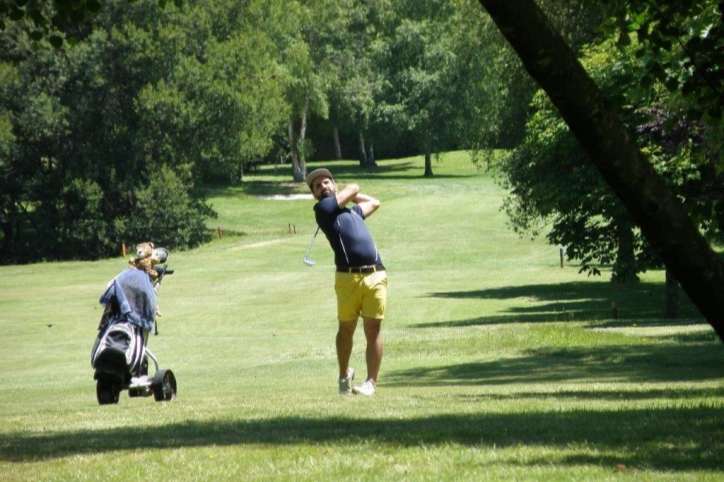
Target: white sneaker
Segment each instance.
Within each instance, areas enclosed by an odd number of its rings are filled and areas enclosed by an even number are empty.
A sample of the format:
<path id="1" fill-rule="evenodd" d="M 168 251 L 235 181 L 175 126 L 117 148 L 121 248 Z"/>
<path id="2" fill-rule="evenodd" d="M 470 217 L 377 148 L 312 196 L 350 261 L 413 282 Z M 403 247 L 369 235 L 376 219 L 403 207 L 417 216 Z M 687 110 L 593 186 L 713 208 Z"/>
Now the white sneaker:
<path id="1" fill-rule="evenodd" d="M 338 378 L 339 388 L 339 395 L 349 395 L 352 391 L 352 382 L 354 378 L 355 372 L 353 368 L 349 367 L 347 371 L 347 378 Z"/>
<path id="2" fill-rule="evenodd" d="M 359 394 L 367 396 L 371 396 L 375 394 L 376 387 L 373 381 L 367 380 L 362 384 L 354 387 L 351 391 L 355 394 Z"/>

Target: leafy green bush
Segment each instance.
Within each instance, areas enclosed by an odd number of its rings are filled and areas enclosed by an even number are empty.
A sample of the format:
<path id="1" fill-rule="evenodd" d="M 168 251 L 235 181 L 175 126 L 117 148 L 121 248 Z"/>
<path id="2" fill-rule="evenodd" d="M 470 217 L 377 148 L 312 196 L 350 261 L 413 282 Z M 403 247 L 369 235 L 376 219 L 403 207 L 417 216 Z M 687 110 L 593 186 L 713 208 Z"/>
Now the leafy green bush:
<path id="1" fill-rule="evenodd" d="M 195 247 L 207 240 L 209 234 L 205 222 L 206 217 L 216 218 L 216 213 L 194 192 L 190 174 L 190 169 L 187 165 L 180 176 L 165 165 L 151 174 L 148 185 L 136 191 L 132 212 L 118 220 L 117 228 L 122 228 L 117 237 L 130 246 L 145 241 L 152 241 L 158 246 L 176 249 L 185 249 Z"/>

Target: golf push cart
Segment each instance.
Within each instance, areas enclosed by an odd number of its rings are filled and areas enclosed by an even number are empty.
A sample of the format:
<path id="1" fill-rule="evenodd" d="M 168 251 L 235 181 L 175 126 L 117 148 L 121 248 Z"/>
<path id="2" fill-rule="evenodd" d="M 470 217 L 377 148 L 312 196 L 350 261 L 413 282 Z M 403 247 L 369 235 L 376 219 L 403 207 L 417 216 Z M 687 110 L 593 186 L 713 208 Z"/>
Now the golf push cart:
<path id="1" fill-rule="evenodd" d="M 98 328 L 99 332 L 92 349 L 91 362 L 96 382 L 96 394 L 99 405 L 117 404 L 122 390 L 128 390 L 129 397 L 147 397 L 152 395 L 157 402 L 174 400 L 177 392 L 176 378 L 171 370 L 159 368 L 158 359 L 146 346 L 151 331 L 158 335 L 156 320 L 157 311 L 156 296 L 163 278 L 174 272 L 165 265 L 169 253 L 163 248 L 157 248 L 153 254 L 161 262 L 152 268 L 158 276 L 151 277 L 146 271 L 133 268 L 125 269 L 112 280 L 99 300 L 105 308 Z M 154 362 L 155 370 L 152 376 L 148 374 L 149 358 Z"/>

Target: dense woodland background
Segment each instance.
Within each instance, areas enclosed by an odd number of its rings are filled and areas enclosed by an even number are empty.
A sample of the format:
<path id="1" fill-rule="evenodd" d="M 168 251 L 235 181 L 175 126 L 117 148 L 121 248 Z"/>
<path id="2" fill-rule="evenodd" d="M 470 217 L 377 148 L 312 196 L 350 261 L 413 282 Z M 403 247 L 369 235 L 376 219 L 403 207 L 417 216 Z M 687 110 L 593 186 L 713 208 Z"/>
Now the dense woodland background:
<path id="1" fill-rule="evenodd" d="M 614 281 L 635 281 L 638 273 L 662 264 L 616 196 L 595 169 L 545 94 L 539 89 L 479 2 L 467 0 L 263 0 L 109 1 L 55 2 L 0 0 L 0 260 L 2 264 L 67 259 L 95 259 L 117 254 L 119 244 L 151 239 L 176 250 L 198 246 L 208 237 L 207 221 L 215 215 L 202 196 L 206 185 L 243 182 L 244 173 L 260 163 L 284 163 L 291 166 L 290 182 L 302 182 L 309 160 L 350 159 L 369 170 L 386 158 L 423 155 L 420 175 L 434 176 L 435 154 L 449 150 L 470 149 L 480 166 L 492 168 L 510 194 L 504 205 L 512 228 L 524 235 L 544 234 L 588 273 L 598 273 L 600 264 L 612 265 Z M 637 143 L 710 241 L 720 239 L 722 217 L 722 106 L 724 102 L 723 3 L 715 1 L 537 1 L 621 117 Z"/>

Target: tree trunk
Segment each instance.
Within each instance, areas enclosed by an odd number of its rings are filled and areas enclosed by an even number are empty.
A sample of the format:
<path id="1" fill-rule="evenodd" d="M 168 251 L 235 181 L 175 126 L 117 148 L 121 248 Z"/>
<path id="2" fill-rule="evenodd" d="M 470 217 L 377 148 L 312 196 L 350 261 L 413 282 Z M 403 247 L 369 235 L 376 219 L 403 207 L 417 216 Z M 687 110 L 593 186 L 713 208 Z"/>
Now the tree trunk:
<path id="1" fill-rule="evenodd" d="M 375 157 L 374 152 L 373 142 L 371 140 L 369 144 L 368 155 L 368 162 L 367 167 L 373 168 L 377 166 Z"/>
<path id="2" fill-rule="evenodd" d="M 230 179 L 232 186 L 244 181 L 242 180 L 244 175 L 243 171 L 244 165 L 240 160 L 237 164 L 236 169 L 231 171 L 230 175 L 231 179 Z"/>
<path id="3" fill-rule="evenodd" d="M 341 160 L 342 158 L 342 154 L 341 145 L 339 137 L 339 130 L 337 125 L 335 124 L 333 127 L 333 139 L 335 156 L 337 160 Z"/>
<path id="4" fill-rule="evenodd" d="M 298 135 L 295 131 L 293 118 L 290 118 L 288 122 L 288 130 L 293 176 L 294 181 L 298 182 L 302 182 L 306 176 L 306 164 L 304 148 L 306 136 L 307 121 L 308 99 L 307 99 L 300 115 L 299 124 L 300 126 Z"/>
<path id="5" fill-rule="evenodd" d="M 664 317 L 667 319 L 676 319 L 679 315 L 679 283 L 670 272 L 667 268 L 666 272 L 665 307 Z"/>
<path id="6" fill-rule="evenodd" d="M 363 132 L 360 132 L 359 138 L 360 146 L 359 144 L 360 154 L 360 167 L 364 169 L 374 168 L 378 166 L 377 165 L 374 156 L 374 151 L 372 142 L 369 143 L 369 149 L 366 149 L 365 145 L 365 141 Z"/>
<path id="7" fill-rule="evenodd" d="M 432 177 L 433 175 L 431 158 L 432 158 L 431 152 L 429 147 L 426 147 L 425 152 L 425 166 L 424 177 Z"/>
<path id="8" fill-rule="evenodd" d="M 6 261 L 12 261 L 14 258 L 16 242 L 14 234 L 15 230 L 13 228 L 16 224 L 15 217 L 16 219 L 13 203 L 9 203 L 10 209 L 6 212 L 6 216 L 1 224 L 3 235 L 0 239 L 0 258 L 2 258 Z"/>
<path id="9" fill-rule="evenodd" d="M 526 69 L 545 91 L 606 181 L 622 201 L 656 252 L 719 336 L 724 342 L 724 266 L 687 214 L 672 192 L 643 156 L 631 135 L 558 32 L 552 26 L 533 0 L 479 0 L 521 59 Z"/>
<path id="10" fill-rule="evenodd" d="M 308 96 L 305 100 L 304 106 L 300 116 L 300 128 L 298 142 L 297 146 L 299 151 L 299 158 L 298 156 L 300 179 L 295 178 L 295 181 L 299 180 L 303 181 L 306 176 L 306 157 L 307 151 L 306 140 L 307 118 L 309 103 L 309 99 Z"/>
<path id="11" fill-rule="evenodd" d="M 366 154 L 364 135 L 360 129 L 359 136 L 359 163 L 361 168 L 364 168 L 367 164 L 367 152 Z"/>
<path id="12" fill-rule="evenodd" d="M 294 128 L 293 118 L 288 118 L 288 133 L 290 150 L 290 154 L 292 166 L 293 179 L 298 182 L 301 182 L 303 180 L 304 176 L 301 171 L 299 161 L 299 153 L 297 137 Z"/>
<path id="13" fill-rule="evenodd" d="M 636 261 L 634 243 L 635 242 L 633 228 L 628 222 L 624 222 L 618 221 L 616 225 L 618 244 L 615 262 L 613 268 L 613 281 L 620 283 L 634 283 L 640 281 L 638 274 L 637 276 Z"/>

